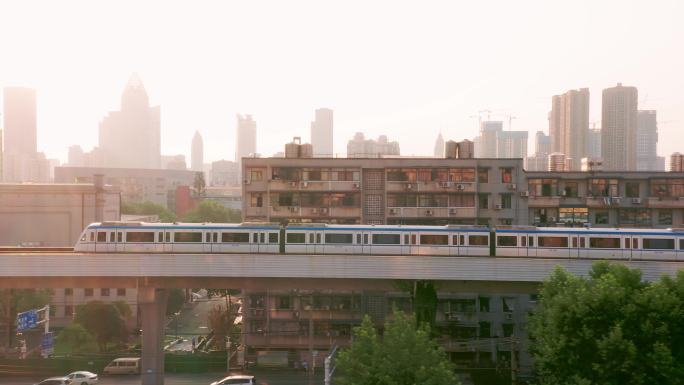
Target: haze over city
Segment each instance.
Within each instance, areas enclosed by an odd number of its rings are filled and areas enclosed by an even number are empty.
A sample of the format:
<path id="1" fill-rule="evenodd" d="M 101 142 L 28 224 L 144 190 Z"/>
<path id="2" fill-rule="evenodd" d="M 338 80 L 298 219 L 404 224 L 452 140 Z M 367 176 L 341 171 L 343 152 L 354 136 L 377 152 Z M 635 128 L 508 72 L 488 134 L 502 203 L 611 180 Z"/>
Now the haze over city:
<path id="1" fill-rule="evenodd" d="M 0 86 L 26 86 L 37 90 L 38 150 L 65 161 L 68 147 L 77 143 L 87 151 L 97 144 L 98 126 L 109 111 L 118 110 L 122 92 L 132 72 L 138 73 L 153 105 L 161 106 L 161 153 L 190 155 L 190 142 L 196 130 L 204 137 L 205 161 L 234 158 L 236 114 L 252 114 L 258 126 L 258 152 L 270 157 L 295 135 L 309 141 L 309 126 L 316 108 L 326 107 L 335 110 L 335 152 L 344 155 L 347 141 L 359 130 L 374 138 L 383 133 L 400 142 L 402 155 L 431 155 L 436 135 L 441 131 L 445 139 L 471 139 L 477 135 L 477 111 L 491 109 L 493 119 L 508 121 L 504 115 L 513 115 L 512 129 L 530 131 L 529 154 L 533 152 L 534 131 L 547 130 L 551 96 L 582 87 L 590 88 L 590 121 L 601 122 L 601 90 L 621 83 L 639 89 L 639 109 L 655 109 L 658 113 L 661 157 L 680 150 L 677 135 L 684 123 L 683 56 L 677 47 L 684 37 L 680 16 L 684 13 L 682 2 L 580 1 L 569 3 L 487 1 L 472 3 L 435 2 L 410 4 L 391 2 L 280 2 L 242 3 L 204 2 L 192 5 L 159 1 L 110 3 L 26 1 L 0 4 L 0 34 L 3 38 L 0 65 Z"/>

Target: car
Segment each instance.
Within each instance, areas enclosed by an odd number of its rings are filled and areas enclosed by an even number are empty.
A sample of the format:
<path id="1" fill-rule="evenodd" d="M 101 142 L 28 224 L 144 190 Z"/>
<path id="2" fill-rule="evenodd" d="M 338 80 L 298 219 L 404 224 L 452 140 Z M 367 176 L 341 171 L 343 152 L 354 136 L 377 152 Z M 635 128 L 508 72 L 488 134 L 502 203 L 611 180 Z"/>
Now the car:
<path id="1" fill-rule="evenodd" d="M 141 358 L 137 357 L 131 357 L 127 358 L 119 358 L 115 359 L 108 364 L 103 370 L 103 374 L 140 374 L 141 364 Z"/>
<path id="2" fill-rule="evenodd" d="M 70 385 L 72 384 L 71 380 L 67 377 L 52 377 L 44 380 L 34 385 Z"/>
<path id="3" fill-rule="evenodd" d="M 211 383 L 211 385 L 256 385 L 256 380 L 254 376 L 250 375 L 232 375 Z"/>
<path id="4" fill-rule="evenodd" d="M 77 371 L 69 374 L 66 377 L 72 380 L 72 385 L 93 385 L 98 383 L 98 375 L 94 373 L 86 371 Z"/>

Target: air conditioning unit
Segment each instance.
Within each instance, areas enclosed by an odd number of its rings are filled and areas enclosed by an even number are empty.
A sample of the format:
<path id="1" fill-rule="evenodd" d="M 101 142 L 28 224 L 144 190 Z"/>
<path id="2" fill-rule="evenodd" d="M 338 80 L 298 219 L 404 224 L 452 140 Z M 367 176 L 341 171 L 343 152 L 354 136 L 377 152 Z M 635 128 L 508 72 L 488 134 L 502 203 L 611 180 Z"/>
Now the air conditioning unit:
<path id="1" fill-rule="evenodd" d="M 426 210 L 425 213 L 426 216 L 433 216 L 434 213 L 433 210 Z"/>
<path id="2" fill-rule="evenodd" d="M 289 186 L 295 188 L 293 187 L 297 187 L 297 183 L 293 181 L 292 180 L 289 184 Z"/>
<path id="3" fill-rule="evenodd" d="M 451 208 L 450 210 L 449 208 L 449 214 L 454 215 L 458 212 L 457 211 L 455 208 Z"/>
<path id="4" fill-rule="evenodd" d="M 503 204 L 496 204 L 495 207 L 496 210 L 500 210 L 503 209 Z"/>
<path id="5" fill-rule="evenodd" d="M 360 183 L 354 183 L 353 186 L 354 188 L 359 189 L 360 187 Z"/>
<path id="6" fill-rule="evenodd" d="M 460 322 L 461 320 L 461 319 L 460 315 L 452 313 L 451 313 L 446 314 L 446 315 L 449 321 L 453 321 Z"/>
<path id="7" fill-rule="evenodd" d="M 507 186 L 509 190 L 515 190 L 517 187 L 517 185 L 513 183 L 512 184 L 508 184 L 508 186 Z"/>
<path id="8" fill-rule="evenodd" d="M 641 198 L 633 198 L 632 201 L 633 204 L 641 204 L 642 202 L 641 203 Z"/>
<path id="9" fill-rule="evenodd" d="M 521 191 L 520 194 L 521 197 L 529 197 L 529 191 Z"/>
<path id="10" fill-rule="evenodd" d="M 321 208 L 319 211 L 321 215 L 327 215 L 328 213 L 328 208 Z"/>
<path id="11" fill-rule="evenodd" d="M 457 190 L 464 190 L 465 186 L 466 185 L 461 184 L 457 184 L 456 187 Z"/>
<path id="12" fill-rule="evenodd" d="M 298 211 L 298 207 L 296 206 L 290 206 L 289 209 L 291 212 L 296 212 Z"/>
<path id="13" fill-rule="evenodd" d="M 308 186 L 308 182 L 305 181 L 301 183 L 301 185 L 303 188 L 307 188 Z"/>
<path id="14" fill-rule="evenodd" d="M 617 205 L 621 204 L 620 203 L 621 198 L 619 197 L 612 197 L 611 200 L 611 204 Z"/>
<path id="15" fill-rule="evenodd" d="M 565 197 L 567 195 L 567 191 L 565 190 L 561 190 L 560 193 L 561 196 Z"/>
<path id="16" fill-rule="evenodd" d="M 249 179 L 246 179 L 242 182 L 246 185 L 249 185 L 251 183 Z"/>
<path id="17" fill-rule="evenodd" d="M 448 182 L 441 182 L 440 181 L 439 186 L 443 188 L 448 188 L 450 187 L 450 183 Z"/>
<path id="18" fill-rule="evenodd" d="M 413 185 L 410 183 L 409 183 L 405 185 L 405 187 L 407 190 L 411 190 L 413 189 Z"/>
<path id="19" fill-rule="evenodd" d="M 391 208 L 389 211 L 389 214 L 392 215 L 397 215 L 399 212 L 399 210 L 395 208 Z"/>

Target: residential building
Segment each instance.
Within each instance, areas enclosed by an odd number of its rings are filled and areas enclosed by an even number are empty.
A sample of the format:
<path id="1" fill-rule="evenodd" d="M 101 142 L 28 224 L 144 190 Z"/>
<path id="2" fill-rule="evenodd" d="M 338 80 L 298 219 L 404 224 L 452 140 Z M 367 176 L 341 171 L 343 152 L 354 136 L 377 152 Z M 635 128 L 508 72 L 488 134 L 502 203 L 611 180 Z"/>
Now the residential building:
<path id="1" fill-rule="evenodd" d="M 211 162 L 211 175 L 210 186 L 239 186 L 239 166 L 236 162 L 225 160 Z"/>
<path id="2" fill-rule="evenodd" d="M 441 158 L 445 156 L 445 142 L 442 136 L 441 132 L 440 132 L 435 142 L 434 151 L 433 149 L 433 154 L 435 158 Z"/>
<path id="3" fill-rule="evenodd" d="M 480 135 L 474 139 L 475 158 L 527 158 L 527 141 L 528 135 L 527 131 L 503 131 L 503 122 L 499 121 L 482 121 L 480 129 Z"/>
<path id="4" fill-rule="evenodd" d="M 235 156 L 235 162 L 241 163 L 242 158 L 255 156 L 257 151 L 256 138 L 257 133 L 256 128 L 256 123 L 253 119 L 252 115 L 242 115 L 238 114 L 237 117 L 236 143 Z"/>
<path id="5" fill-rule="evenodd" d="M 222 186 L 210 186 L 206 188 L 205 194 L 202 200 L 207 200 L 214 201 L 229 209 L 240 210 L 242 209 L 242 188 L 238 185 L 226 185 Z"/>
<path id="6" fill-rule="evenodd" d="M 69 147 L 68 152 L 68 161 L 66 165 L 67 166 L 77 167 L 81 167 L 86 166 L 85 161 L 85 154 L 82 148 L 78 145 L 74 145 Z"/>
<path id="7" fill-rule="evenodd" d="M 34 89 L 21 87 L 6 87 L 3 91 L 4 148 L 2 165 L 3 169 L 3 177 L 5 182 L 47 182 L 47 180 L 37 180 L 30 175 L 36 173 L 31 171 L 36 168 L 37 144 L 36 93 Z"/>
<path id="8" fill-rule="evenodd" d="M 548 166 L 546 170 L 551 171 L 557 172 L 562 171 L 569 171 L 566 167 L 568 163 L 566 156 L 562 153 L 555 152 L 548 155 Z"/>
<path id="9" fill-rule="evenodd" d="M 185 155 L 181 154 L 175 155 L 161 155 L 161 168 L 167 170 L 186 170 L 187 168 L 186 164 Z"/>
<path id="10" fill-rule="evenodd" d="M 128 168 L 157 169 L 161 168 L 160 129 L 160 106 L 150 107 L 148 96 L 142 82 L 136 74 L 132 74 L 122 94 L 121 101 L 121 107 L 119 111 L 112 111 L 100 122 L 99 135 L 99 148 L 104 154 L 104 164 L 108 167 Z"/>
<path id="11" fill-rule="evenodd" d="M 528 131 L 503 131 L 499 133 L 497 144 L 497 158 L 516 158 L 525 159 L 527 155 L 528 135 Z"/>
<path id="12" fill-rule="evenodd" d="M 636 151 L 636 171 L 665 171 L 665 161 L 664 157 L 658 157 L 657 152 L 658 134 L 656 112 L 655 110 L 639 110 L 637 114 L 637 128 Z"/>
<path id="13" fill-rule="evenodd" d="M 601 158 L 601 138 L 602 136 L 600 128 L 590 128 L 588 132 L 587 139 L 587 149 L 586 153 L 588 158 Z"/>
<path id="14" fill-rule="evenodd" d="M 549 225 L 572 226 L 613 227 L 650 227 L 663 228 L 684 226 L 684 172 L 645 172 L 605 171 L 583 172 L 550 172 L 527 172 L 527 189 L 530 225 Z"/>
<path id="15" fill-rule="evenodd" d="M 55 172 L 55 183 L 93 183 L 93 174 L 103 174 L 105 184 L 119 187 L 122 202 L 142 202 L 149 201 L 163 206 L 173 211 L 175 207 L 175 192 L 177 186 L 193 186 L 195 175 L 195 171 L 184 170 L 140 169 L 82 167 L 56 167 Z"/>
<path id="16" fill-rule="evenodd" d="M 377 141 L 370 139 L 365 139 L 364 134 L 358 131 L 354 136 L 352 140 L 348 141 L 347 148 L 347 158 L 379 158 L 385 156 L 396 156 L 400 155 L 400 150 L 399 143 L 395 141 L 389 143 L 387 136 L 383 135 L 379 136 Z"/>
<path id="17" fill-rule="evenodd" d="M 579 170 L 581 158 L 586 157 L 587 143 L 587 136 L 589 128 L 589 92 L 588 88 L 583 88 L 578 90 L 570 90 L 562 95 L 557 95 L 552 98 L 552 109 L 550 119 L 553 125 L 552 130 L 550 126 L 551 143 L 555 152 L 564 153 L 570 160 L 570 170 Z"/>
<path id="18" fill-rule="evenodd" d="M 3 131 L 4 130 L 0 129 L 0 182 L 4 181 L 3 180 L 3 157 L 4 159 L 3 150 Z"/>
<path id="19" fill-rule="evenodd" d="M 320 108 L 315 111 L 315 120 L 311 124 L 311 144 L 313 147 L 313 157 L 334 157 L 333 140 L 333 110 L 326 108 Z"/>
<path id="20" fill-rule="evenodd" d="M 680 172 L 684 171 L 684 154 L 678 153 L 680 152 L 674 152 L 670 157 L 670 166 L 669 171 L 674 172 Z"/>
<path id="21" fill-rule="evenodd" d="M 525 169 L 529 171 L 546 171 L 548 168 L 548 157 L 551 152 L 552 146 L 552 141 L 550 135 L 545 135 L 543 131 L 538 131 L 535 135 L 535 154 L 527 158 L 526 168 Z"/>
<path id="22" fill-rule="evenodd" d="M 604 161 L 604 168 L 609 171 L 637 171 L 637 115 L 638 93 L 636 87 L 625 87 L 619 82 L 616 87 L 608 88 L 603 90 L 602 111 L 602 149 L 601 153 Z"/>
<path id="23" fill-rule="evenodd" d="M 309 222 L 381 224 L 490 224 L 494 225 L 527 224 L 525 201 L 518 192 L 525 182 L 521 159 L 456 159 L 434 158 L 345 158 L 332 159 L 310 158 L 254 158 L 243 160 L 243 221 L 294 222 Z"/>
<path id="24" fill-rule="evenodd" d="M 202 137 L 197 130 L 194 135 L 192 140 L 191 151 L 191 169 L 194 171 L 203 171 L 204 164 L 203 149 L 203 144 Z"/>

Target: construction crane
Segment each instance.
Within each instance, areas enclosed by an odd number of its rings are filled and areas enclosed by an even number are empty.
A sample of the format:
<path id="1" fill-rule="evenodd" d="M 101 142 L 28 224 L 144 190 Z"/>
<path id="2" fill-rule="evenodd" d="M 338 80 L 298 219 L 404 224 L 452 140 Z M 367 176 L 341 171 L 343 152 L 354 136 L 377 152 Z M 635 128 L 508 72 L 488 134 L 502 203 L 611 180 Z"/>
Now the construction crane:
<path id="1" fill-rule="evenodd" d="M 490 120 L 492 111 L 490 110 L 484 109 L 486 110 L 479 110 L 477 113 L 477 115 L 472 115 L 468 117 L 471 118 L 477 118 L 478 120 L 478 129 L 480 129 L 482 121 L 482 114 L 485 113 L 487 114 L 487 121 L 489 121 Z"/>
<path id="2" fill-rule="evenodd" d="M 509 131 L 513 130 L 512 129 L 512 121 L 513 119 L 517 119 L 517 117 L 510 114 L 506 115 L 502 115 L 507 118 L 508 118 L 509 127 Z"/>

